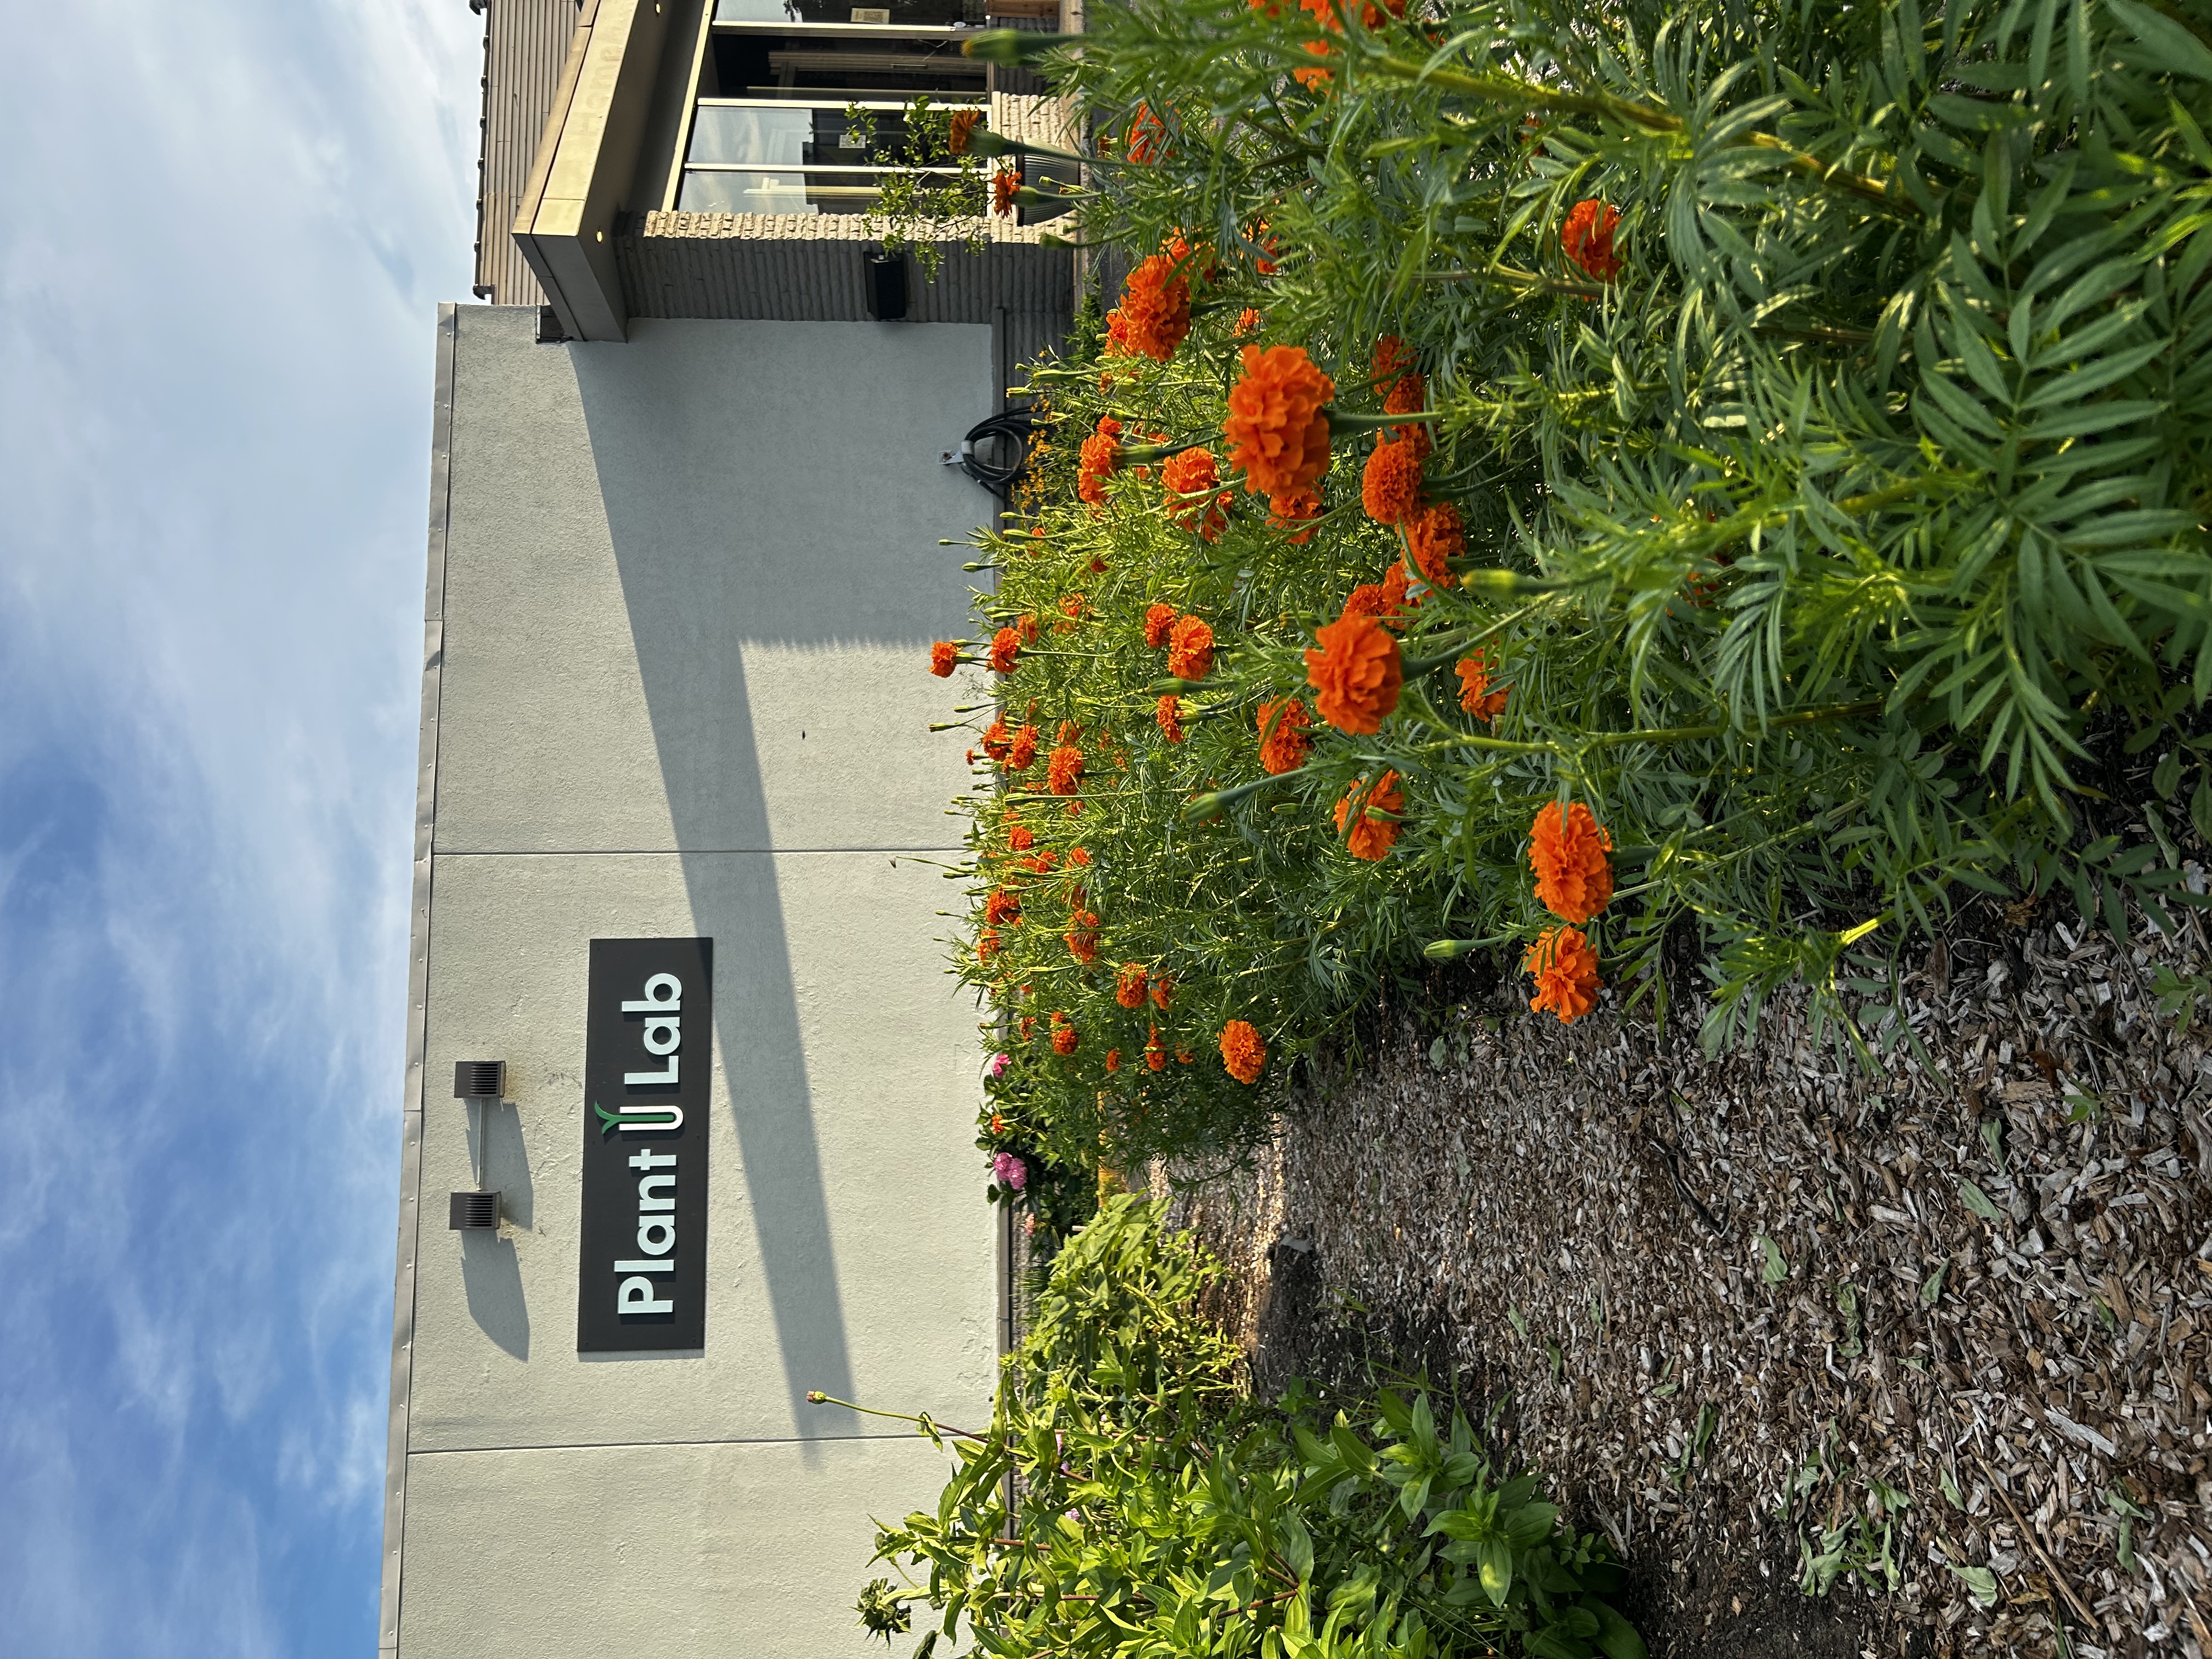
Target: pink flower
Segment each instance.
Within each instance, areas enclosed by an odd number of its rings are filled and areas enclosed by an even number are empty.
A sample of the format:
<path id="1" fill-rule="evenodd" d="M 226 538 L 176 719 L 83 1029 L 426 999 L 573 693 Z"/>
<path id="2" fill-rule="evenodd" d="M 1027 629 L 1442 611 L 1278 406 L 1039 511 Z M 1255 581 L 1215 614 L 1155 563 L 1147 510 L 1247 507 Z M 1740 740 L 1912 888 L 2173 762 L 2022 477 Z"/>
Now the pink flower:
<path id="1" fill-rule="evenodd" d="M 1008 1053 L 1001 1052 L 993 1055 L 987 1066 L 987 1075 L 994 1079 L 1001 1077 L 1011 1065 L 1011 1056 Z"/>
<path id="2" fill-rule="evenodd" d="M 1011 1191 L 1018 1192 L 1024 1188 L 1027 1176 L 1026 1166 L 1021 1158 L 1009 1152 L 1001 1152 L 996 1154 L 993 1161 L 994 1176 L 1000 1185 Z"/>

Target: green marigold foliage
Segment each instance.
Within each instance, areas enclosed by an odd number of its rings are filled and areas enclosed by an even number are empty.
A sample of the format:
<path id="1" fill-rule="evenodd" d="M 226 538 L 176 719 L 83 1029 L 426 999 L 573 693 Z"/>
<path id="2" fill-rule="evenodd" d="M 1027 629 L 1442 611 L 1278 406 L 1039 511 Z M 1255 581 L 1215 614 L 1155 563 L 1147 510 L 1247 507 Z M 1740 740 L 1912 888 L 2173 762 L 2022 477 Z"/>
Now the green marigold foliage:
<path id="1" fill-rule="evenodd" d="M 1462 1416 L 1440 1431 L 1426 1398 L 1384 1394 L 1358 1415 L 1326 1419 L 1296 1400 L 1279 1407 L 1253 1405 L 1233 1387 L 1237 1349 L 1196 1313 L 1196 1293 L 1218 1270 L 1186 1237 L 1163 1231 L 1160 1206 L 1123 1197 L 1112 1200 L 1057 1258 L 1034 1331 L 1009 1360 L 988 1434 L 955 1440 L 960 1465 L 937 1505 L 878 1534 L 877 1560 L 927 1572 L 927 1588 L 907 1597 L 942 1613 L 924 1644 L 943 1636 L 1000 1659 L 1433 1659 L 1513 1650 L 1551 1659 L 1641 1659 L 1644 1644 L 1602 1597 L 1620 1578 L 1601 1540 L 1562 1530 L 1534 1474 L 1498 1482 Z M 873 1584 L 869 1606 L 880 1629 L 884 1592 Z"/>
<path id="2" fill-rule="evenodd" d="M 1802 977 L 1817 1020 L 1865 1050 L 1838 988 L 1876 992 L 1962 893 L 2069 896 L 2084 915 L 2124 927 L 2123 898 L 2169 926 L 2185 890 L 2178 836 L 2156 805 L 2114 805 L 2118 757 L 2159 749 L 2158 788 L 2212 839 L 2201 707 L 2212 687 L 2212 32 L 2201 14 L 2135 0 L 1891 3 L 1415 3 L 1403 16 L 1238 0 L 1146 0 L 1098 10 L 1085 37 L 994 36 L 977 49 L 1042 61 L 1091 114 L 1097 148 L 1080 239 L 1143 253 L 1186 248 L 1197 320 L 1168 361 L 1112 356 L 1042 371 L 1056 442 L 1029 525 L 992 541 L 1001 586 L 981 602 L 994 626 L 1085 592 L 1082 621 L 1046 634 L 1004 688 L 1010 717 L 1075 721 L 1091 735 L 1080 824 L 1103 867 L 1076 908 L 1040 903 L 970 974 L 1012 1013 L 1020 986 L 1088 1029 L 1075 1055 L 1051 1055 L 1041 1020 L 1011 1087 L 1053 1115 L 1132 1146 L 1249 1123 L 1255 1099 L 1224 1079 L 1206 1040 L 1230 1017 L 1251 1020 L 1281 1071 L 1352 998 L 1425 946 L 1435 957 L 1497 950 L 1508 966 L 1555 918 L 1536 902 L 1526 842 L 1539 807 L 1585 803 L 1612 836 L 1615 896 L 1587 931 L 1613 994 L 1663 999 L 1662 952 L 1700 960 L 1711 983 L 1707 1042 L 1748 1033 L 1769 994 Z M 1379 581 L 1404 543 L 1362 514 L 1366 440 L 1339 430 L 1321 518 L 1302 545 L 1231 474 L 1222 421 L 1244 344 L 1294 345 L 1334 377 L 1337 409 L 1378 417 L 1373 350 L 1386 335 L 1424 377 L 1435 448 L 1422 489 L 1460 510 L 1466 542 L 1403 629 L 1407 691 L 1378 733 L 1322 732 L 1311 765 L 1188 820 L 1191 796 L 1259 782 L 1254 711 L 1269 698 L 1305 696 L 1303 658 L 1353 586 Z M 1170 1083 L 1099 1065 L 1109 1041 L 1143 1039 L 1059 941 L 1072 908 L 1096 916 L 1099 961 L 1171 964 L 1191 1000 L 1197 1066 Z M 1116 418 L 1128 437 L 1206 444 L 1230 494 L 1217 539 L 1166 517 L 1157 471 L 1126 466 L 1080 501 L 1076 443 Z M 1164 600 L 1213 626 L 1212 673 L 1188 690 L 1180 746 L 1151 727 L 1162 659 L 1137 636 L 1146 603 Z M 1347 858 L 1331 811 L 1360 778 L 1403 781 L 1400 834 L 1377 862 Z M 1461 707 L 1451 665 L 1481 647 L 1507 701 L 1487 722 Z M 1074 830 L 1018 792 L 982 805 L 988 856 L 1008 816 Z"/>

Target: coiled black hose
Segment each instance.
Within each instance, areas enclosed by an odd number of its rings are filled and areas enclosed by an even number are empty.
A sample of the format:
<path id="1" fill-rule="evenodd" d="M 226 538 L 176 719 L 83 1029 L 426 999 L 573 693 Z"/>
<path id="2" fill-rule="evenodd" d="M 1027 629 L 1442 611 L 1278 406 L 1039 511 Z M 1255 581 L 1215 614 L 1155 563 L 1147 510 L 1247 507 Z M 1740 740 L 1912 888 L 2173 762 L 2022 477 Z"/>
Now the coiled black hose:
<path id="1" fill-rule="evenodd" d="M 991 491 L 1004 505 L 1011 505 L 1012 487 L 1027 469 L 1033 422 L 1027 410 L 1010 410 L 980 421 L 964 436 L 958 450 L 958 464 L 967 475 Z M 987 461 L 977 452 L 978 444 L 991 441 L 995 459 Z"/>

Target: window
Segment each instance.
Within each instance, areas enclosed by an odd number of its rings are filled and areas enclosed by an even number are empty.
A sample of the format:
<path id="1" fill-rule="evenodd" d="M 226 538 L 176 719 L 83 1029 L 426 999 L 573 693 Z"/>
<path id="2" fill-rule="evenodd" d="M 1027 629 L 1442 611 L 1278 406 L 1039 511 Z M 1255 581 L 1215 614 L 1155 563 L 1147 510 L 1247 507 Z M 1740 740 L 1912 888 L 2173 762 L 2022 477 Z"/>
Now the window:
<path id="1" fill-rule="evenodd" d="M 959 56 L 966 0 L 904 0 L 866 12 L 890 21 L 863 23 L 824 21 L 839 9 L 803 0 L 718 0 L 703 47 L 674 205 L 683 210 L 783 214 L 866 212 L 878 195 L 883 168 L 869 165 L 869 134 L 855 128 L 848 106 L 868 112 L 878 143 L 896 141 L 903 133 L 902 111 L 912 96 L 924 93 L 941 105 L 981 104 L 988 94 L 988 67 Z"/>

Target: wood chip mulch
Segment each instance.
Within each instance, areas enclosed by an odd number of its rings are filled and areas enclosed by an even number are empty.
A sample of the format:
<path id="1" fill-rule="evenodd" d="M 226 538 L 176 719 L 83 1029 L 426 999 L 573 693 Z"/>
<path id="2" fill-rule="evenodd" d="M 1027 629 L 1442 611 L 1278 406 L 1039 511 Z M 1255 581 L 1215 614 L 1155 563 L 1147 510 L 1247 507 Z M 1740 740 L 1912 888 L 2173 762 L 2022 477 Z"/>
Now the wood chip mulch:
<path id="1" fill-rule="evenodd" d="M 1357 1066 L 1338 1064 L 1296 1091 L 1270 1147 L 1243 1171 L 1177 1182 L 1179 1211 L 1236 1269 L 1223 1312 L 1245 1337 L 1261 1389 L 1300 1374 L 1345 1381 L 1360 1359 L 1449 1378 L 1510 1457 L 1547 1472 L 1577 1527 L 1607 1531 L 1636 1568 L 1630 1608 L 1657 1654 L 2212 1654 L 2212 1006 L 2185 1029 L 2151 991 L 2157 967 L 2205 971 L 2199 924 L 2179 945 L 2144 929 L 2125 947 L 2075 921 L 1990 908 L 1936 950 L 1908 983 L 1910 1019 L 1939 1076 L 1897 1051 L 1872 1075 L 1813 1042 L 1795 1006 L 1779 1000 L 1749 1051 L 1707 1061 L 1691 1027 L 1603 1011 L 1571 1028 L 1527 1013 L 1511 985 L 1380 1012 Z"/>

